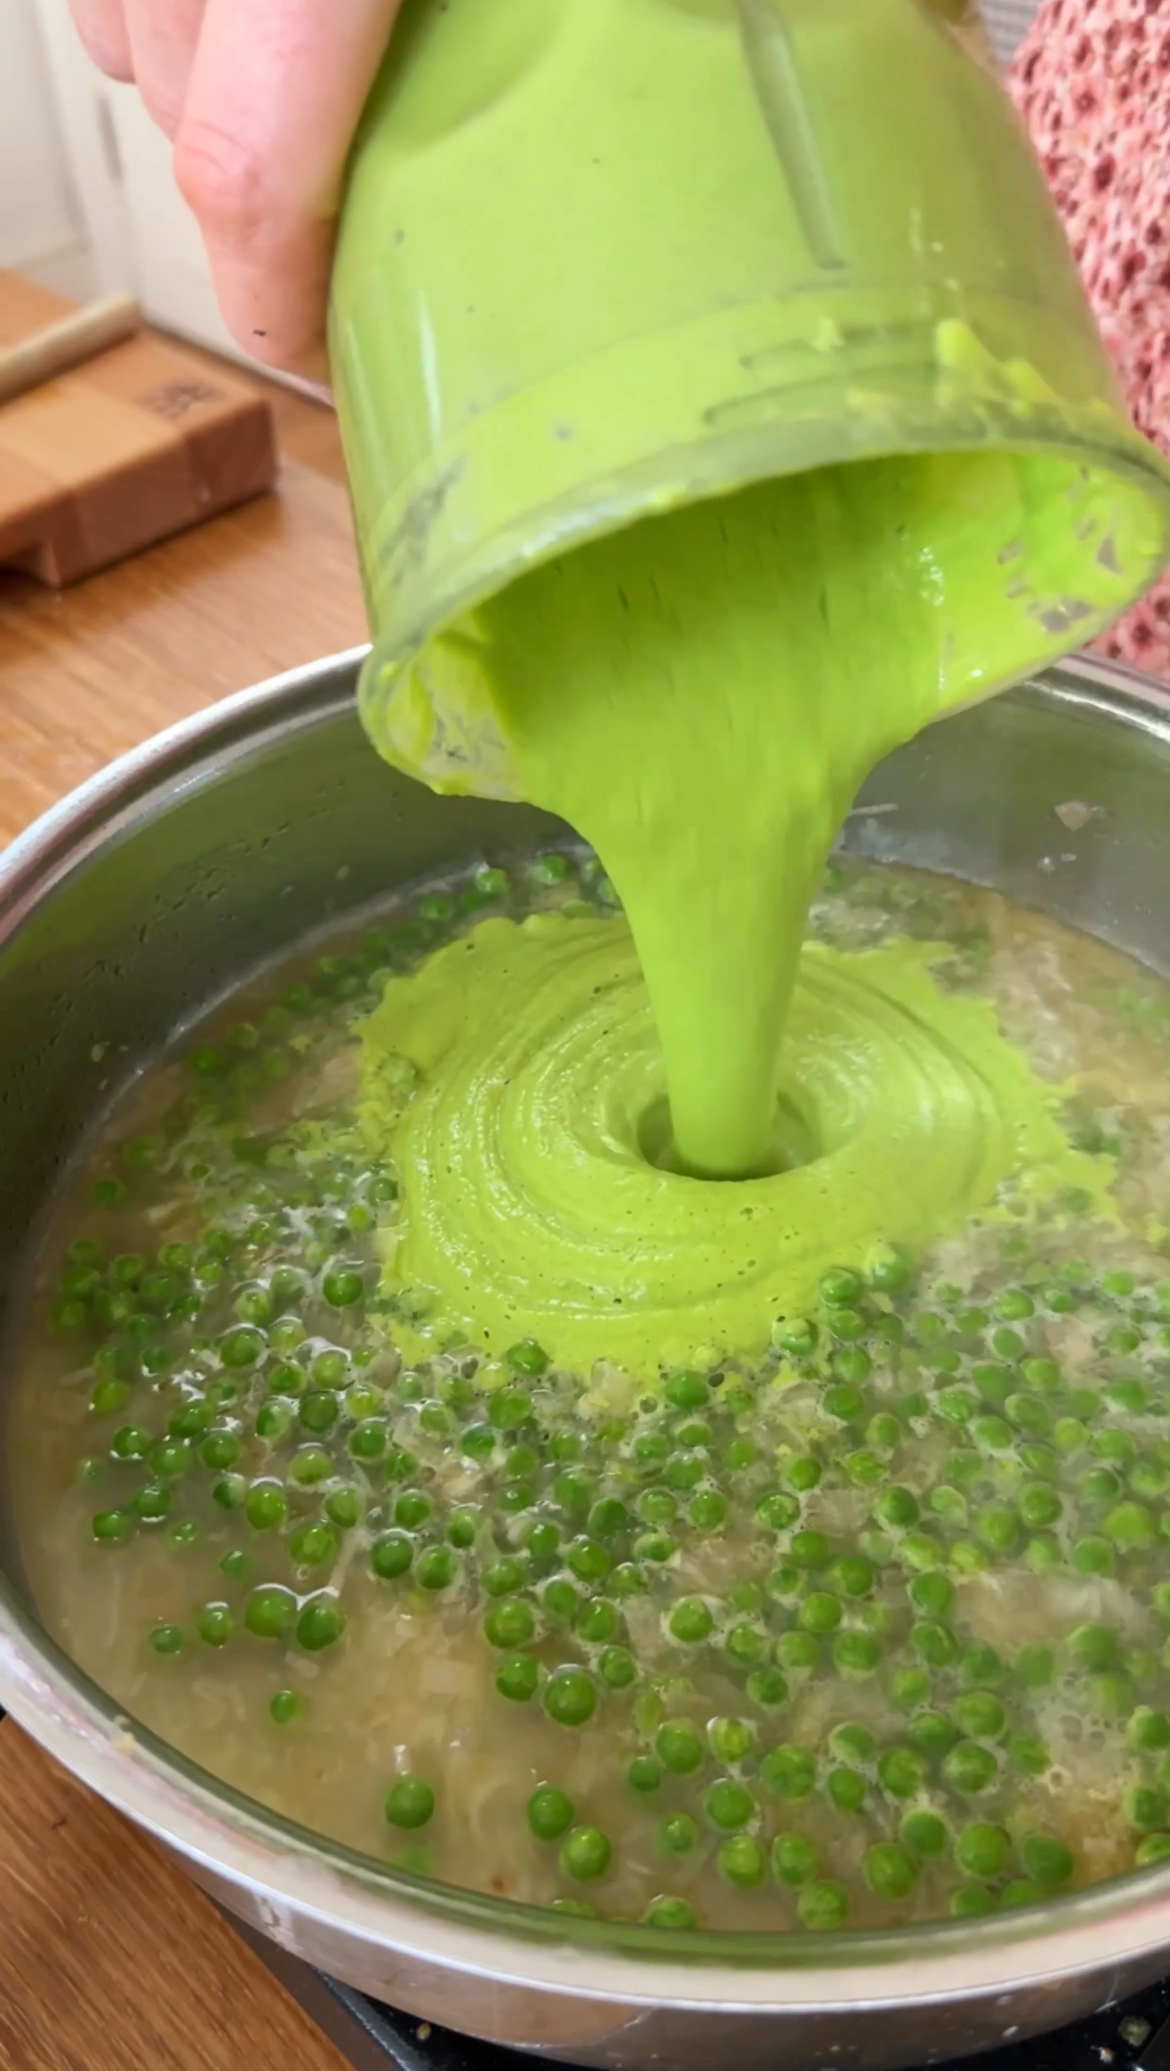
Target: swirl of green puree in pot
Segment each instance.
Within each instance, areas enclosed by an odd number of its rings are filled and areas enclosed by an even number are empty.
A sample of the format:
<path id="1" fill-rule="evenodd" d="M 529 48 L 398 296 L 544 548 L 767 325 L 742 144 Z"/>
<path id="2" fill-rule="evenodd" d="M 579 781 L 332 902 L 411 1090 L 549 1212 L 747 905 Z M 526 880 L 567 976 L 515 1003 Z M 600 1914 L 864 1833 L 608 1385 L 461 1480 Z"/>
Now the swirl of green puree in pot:
<path id="1" fill-rule="evenodd" d="M 421 1296 L 442 1336 L 453 1328 L 494 1353 L 531 1334 L 563 1365 L 585 1372 L 601 1357 L 642 1372 L 699 1356 L 760 1353 L 775 1319 L 815 1307 L 819 1282 L 833 1264 L 862 1264 L 881 1236 L 916 1248 L 959 1229 L 1007 1183 L 1040 1199 L 1073 1184 L 1101 1190 L 1101 1162 L 1071 1150 L 1056 1115 L 1057 1097 L 1000 1034 L 990 1001 L 941 990 L 930 967 L 945 952 L 901 937 L 870 953 L 846 954 L 815 943 L 806 947 L 787 1025 L 775 1129 L 785 1169 L 734 1185 L 690 1177 L 656 1163 L 667 1093 L 664 1060 L 630 932 L 624 921 L 547 912 L 523 922 L 489 919 L 390 986 L 362 1032 L 366 1064 L 361 1119 L 370 1145 L 397 1165 L 403 1201 L 387 1278 Z M 415 1089 L 401 1108 L 404 1075 Z"/>

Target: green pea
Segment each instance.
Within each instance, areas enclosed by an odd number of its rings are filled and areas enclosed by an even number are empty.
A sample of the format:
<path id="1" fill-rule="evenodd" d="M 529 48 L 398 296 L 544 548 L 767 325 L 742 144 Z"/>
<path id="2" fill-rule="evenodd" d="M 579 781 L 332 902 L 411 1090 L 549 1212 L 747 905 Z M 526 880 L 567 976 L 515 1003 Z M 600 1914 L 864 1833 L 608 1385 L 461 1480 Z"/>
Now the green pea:
<path id="1" fill-rule="evenodd" d="M 720 1873 L 738 1888 L 748 1890 L 757 1888 L 764 1880 L 766 1873 L 766 1858 L 761 1845 L 748 1834 L 740 1833 L 724 1841 L 719 1848 L 716 1859 Z"/>
<path id="2" fill-rule="evenodd" d="M 784 1477 L 790 1487 L 800 1493 L 809 1493 L 819 1485 L 822 1477 L 822 1468 L 820 1462 L 812 1456 L 802 1456 L 791 1461 L 784 1471 Z"/>
<path id="3" fill-rule="evenodd" d="M 245 1609 L 245 1625 L 252 1634 L 260 1638 L 283 1639 L 287 1637 L 296 1621 L 297 1610 L 296 1599 L 291 1591 L 276 1585 L 265 1585 L 252 1592 Z"/>
<path id="4" fill-rule="evenodd" d="M 777 1321 L 772 1327 L 772 1338 L 776 1348 L 791 1358 L 800 1360 L 810 1358 L 816 1349 L 818 1333 L 815 1323 L 805 1317 Z"/>
<path id="5" fill-rule="evenodd" d="M 689 1518 L 699 1531 L 706 1532 L 718 1530 L 725 1522 L 728 1512 L 728 1500 L 721 1492 L 712 1490 L 700 1490 L 693 1496 L 688 1512 Z"/>
<path id="6" fill-rule="evenodd" d="M 909 1585 L 908 1593 L 911 1604 L 921 1618 L 935 1621 L 948 1619 L 955 1605 L 955 1589 L 948 1577 L 940 1571 L 934 1570 L 917 1574 Z"/>
<path id="7" fill-rule="evenodd" d="M 931 1679 L 923 1669 L 900 1670 L 893 1678 L 891 1692 L 894 1701 L 903 1711 L 912 1711 L 924 1702 L 929 1695 L 931 1687 Z"/>
<path id="8" fill-rule="evenodd" d="M 924 1858 L 939 1857 L 945 1850 L 948 1839 L 948 1831 L 945 1822 L 935 1813 L 925 1810 L 915 1810 L 905 1814 L 899 1824 L 899 1837 L 904 1847 L 914 1855 Z"/>
<path id="9" fill-rule="evenodd" d="M 959 1696 L 954 1707 L 954 1717 L 961 1734 L 972 1739 L 996 1739 L 1003 1733 L 1006 1725 L 1006 1711 L 1001 1701 L 992 1692 L 975 1690 Z"/>
<path id="10" fill-rule="evenodd" d="M 791 1676 L 809 1673 L 819 1664 L 821 1653 L 820 1643 L 816 1636 L 803 1631 L 790 1631 L 781 1635 L 776 1644 L 776 1661 L 782 1671 Z"/>
<path id="11" fill-rule="evenodd" d="M 572 1828 L 562 1843 L 559 1855 L 560 1868 L 565 1876 L 581 1882 L 593 1881 L 603 1876 L 609 1868 L 612 1858 L 612 1845 L 608 1837 L 595 1826 L 584 1825 Z"/>
<path id="12" fill-rule="evenodd" d="M 333 1307 L 340 1309 L 355 1306 L 364 1299 L 365 1289 L 362 1273 L 356 1269 L 344 1268 L 325 1273 L 322 1282 L 322 1292 L 325 1300 Z"/>
<path id="13" fill-rule="evenodd" d="M 1106 1536 L 1122 1551 L 1134 1551 L 1146 1549 L 1154 1544 L 1157 1534 L 1154 1520 L 1148 1509 L 1138 1502 L 1131 1501 L 1118 1504 L 1105 1518 L 1103 1529 Z"/>
<path id="14" fill-rule="evenodd" d="M 312 1388 L 306 1392 L 300 1400 L 298 1412 L 300 1422 L 304 1429 L 316 1435 L 321 1435 L 332 1429 L 339 1417 L 340 1410 L 336 1395 L 327 1390 Z"/>
<path id="15" fill-rule="evenodd" d="M 638 1756 L 631 1761 L 627 1770 L 627 1780 L 629 1787 L 641 1795 L 647 1795 L 656 1791 L 661 1787 L 662 1773 L 659 1765 L 648 1756 Z"/>
<path id="16" fill-rule="evenodd" d="M 844 1885 L 832 1880 L 824 1880 L 807 1883 L 799 1894 L 797 1902 L 798 1917 L 802 1926 L 813 1932 L 833 1931 L 846 1925 L 849 1909 L 849 1895 Z"/>
<path id="17" fill-rule="evenodd" d="M 229 1330 L 219 1341 L 219 1353 L 222 1364 L 229 1369 L 247 1370 L 257 1364 L 267 1349 L 267 1341 L 262 1331 L 252 1326 L 242 1325 Z"/>
<path id="18" fill-rule="evenodd" d="M 984 1822 L 974 1822 L 964 1827 L 956 1839 L 954 1852 L 957 1865 L 966 1875 L 989 1882 L 999 1877 L 1007 1867 L 1012 1855 L 1012 1841 L 1003 1827 Z"/>
<path id="19" fill-rule="evenodd" d="M 787 1802 L 798 1802 L 808 1797 L 814 1788 L 817 1770 L 816 1759 L 808 1749 L 795 1745 L 781 1745 L 770 1751 L 762 1760 L 759 1771 L 761 1783 L 776 1796 Z"/>
<path id="20" fill-rule="evenodd" d="M 707 1729 L 709 1744 L 714 1754 L 722 1761 L 733 1764 L 743 1762 L 755 1747 L 756 1733 L 754 1726 L 747 1720 L 726 1716 L 713 1719 Z"/>
<path id="21" fill-rule="evenodd" d="M 1072 1880 L 1075 1865 L 1071 1851 L 1063 1841 L 1053 1837 L 1041 1835 L 1029 1835 L 1020 1844 L 1019 1851 L 1021 1862 L 1027 1878 L 1043 1892 L 1059 1890 Z"/>
<path id="22" fill-rule="evenodd" d="M 89 1407 L 92 1414 L 99 1417 L 112 1416 L 123 1408 L 129 1397 L 130 1390 L 126 1382 L 120 1379 L 106 1378 L 98 1381 L 93 1388 L 89 1400 Z"/>
<path id="23" fill-rule="evenodd" d="M 1134 1707 L 1134 1688 L 1128 1677 L 1117 1673 L 1105 1673 L 1092 1677 L 1090 1685 L 1091 1705 L 1096 1714 L 1107 1719 L 1127 1717 Z"/>
<path id="24" fill-rule="evenodd" d="M 874 1505 L 873 1514 L 875 1521 L 883 1530 L 895 1532 L 905 1530 L 917 1523 L 920 1515 L 918 1502 L 910 1490 L 899 1486 L 894 1486 L 879 1496 Z"/>
<path id="25" fill-rule="evenodd" d="M 434 1546 L 428 1548 L 419 1555 L 414 1564 L 414 1573 L 419 1586 L 429 1591 L 441 1591 L 451 1586 L 456 1579 L 459 1570 L 456 1555 L 449 1546 Z"/>
<path id="26" fill-rule="evenodd" d="M 877 1768 L 878 1779 L 883 1789 L 893 1797 L 904 1800 L 917 1796 L 925 1786 L 927 1772 L 926 1763 L 921 1754 L 911 1748 L 895 1747 L 883 1752 L 878 1761 Z"/>
<path id="27" fill-rule="evenodd" d="M 387 1822 L 400 1830 L 415 1831 L 427 1825 L 433 1816 L 436 1802 L 434 1789 L 424 1779 L 408 1774 L 398 1778 L 387 1794 L 384 1810 Z"/>
<path id="28" fill-rule="evenodd" d="M 664 1767 L 673 1774 L 684 1775 L 692 1774 L 701 1767 L 704 1759 L 703 1742 L 697 1730 L 686 1720 L 668 1720 L 659 1727 L 655 1743 L 657 1753 Z"/>
<path id="29" fill-rule="evenodd" d="M 1085 1671 L 1096 1672 L 1108 1670 L 1116 1665 L 1120 1655 L 1114 1634 L 1106 1627 L 1099 1624 L 1086 1623 L 1075 1628 L 1069 1633 L 1066 1644 L 1069 1655 L 1077 1667 Z"/>
<path id="30" fill-rule="evenodd" d="M 705 1795 L 704 1808 L 708 1820 L 715 1828 L 726 1832 L 735 1831 L 747 1826 L 755 1816 L 757 1808 L 751 1793 L 743 1784 L 732 1778 L 721 1778 L 711 1785 Z"/>
<path id="31" fill-rule="evenodd" d="M 866 1438 L 869 1445 L 880 1453 L 892 1454 L 901 1443 L 902 1433 L 896 1418 L 887 1412 L 880 1412 L 872 1418 L 866 1429 Z"/>
<path id="32" fill-rule="evenodd" d="M 702 1597 L 679 1597 L 669 1619 L 669 1630 L 671 1637 L 681 1641 L 686 1646 L 693 1646 L 714 1632 L 714 1619 Z"/>
<path id="33" fill-rule="evenodd" d="M 1121 1492 L 1121 1480 L 1113 1469 L 1107 1466 L 1099 1466 L 1091 1469 L 1081 1476 L 1078 1486 L 1078 1494 L 1082 1503 L 1087 1507 L 1111 1503 Z"/>
<path id="34" fill-rule="evenodd" d="M 230 1641 L 234 1632 L 234 1619 L 230 1608 L 224 1603 L 206 1605 L 198 1614 L 196 1620 L 196 1630 L 200 1639 L 210 1646 L 221 1647 Z"/>
<path id="35" fill-rule="evenodd" d="M 911 1275 L 911 1268 L 903 1253 L 894 1246 L 877 1248 L 871 1255 L 866 1268 L 869 1284 L 878 1292 L 891 1295 L 900 1292 L 908 1285 Z"/>
<path id="36" fill-rule="evenodd" d="M 165 1657 L 174 1657 L 182 1651 L 184 1642 L 183 1628 L 175 1624 L 164 1623 L 154 1627 L 149 1635 L 149 1644 L 156 1653 Z"/>
<path id="37" fill-rule="evenodd" d="M 875 1579 L 874 1563 L 864 1555 L 844 1555 L 832 1564 L 827 1578 L 832 1587 L 842 1596 L 852 1599 L 859 1599 L 869 1596 L 873 1590 Z"/>
<path id="38" fill-rule="evenodd" d="M 248 1493 L 244 1508 L 248 1523 L 256 1530 L 277 1530 L 284 1522 L 288 1513 L 288 1502 L 284 1489 L 274 1481 L 254 1484 Z"/>
<path id="39" fill-rule="evenodd" d="M 960 1678 L 967 1689 L 981 1685 L 994 1686 L 1003 1679 L 1003 1663 L 995 1649 L 987 1644 L 973 1643 L 964 1650 L 960 1665 Z"/>
<path id="40" fill-rule="evenodd" d="M 133 1508 L 138 1517 L 145 1523 L 158 1523 L 169 1515 L 173 1501 L 172 1491 L 165 1483 L 155 1482 L 140 1488 L 133 1497 Z"/>
<path id="41" fill-rule="evenodd" d="M 642 1916 L 642 1924 L 657 1928 L 678 1931 L 692 1931 L 698 1923 L 693 1909 L 685 1900 L 676 1897 L 660 1896 L 651 1902 Z"/>
<path id="42" fill-rule="evenodd" d="M 799 1501 L 794 1496 L 781 1492 L 773 1492 L 763 1497 L 757 1505 L 755 1513 L 757 1521 L 770 1531 L 781 1532 L 788 1530 L 798 1521 L 801 1513 Z"/>
<path id="43" fill-rule="evenodd" d="M 837 1382 L 827 1387 L 822 1398 L 822 1405 L 827 1415 L 844 1424 L 852 1424 L 859 1420 L 866 1410 L 865 1398 L 860 1388 L 851 1383 Z M 851 1312 L 837 1312 L 837 1321 Z"/>
<path id="44" fill-rule="evenodd" d="M 921 1661 L 928 1667 L 939 1670 L 952 1666 L 958 1660 L 960 1651 L 958 1643 L 950 1628 L 936 1621 L 918 1620 L 911 1627 L 911 1645 Z"/>
<path id="45" fill-rule="evenodd" d="M 838 1762 L 866 1762 L 873 1752 L 876 1744 L 875 1736 L 868 1728 L 853 1722 L 846 1722 L 835 1728 L 829 1736 L 829 1750 Z"/>
<path id="46" fill-rule="evenodd" d="M 854 1343 L 865 1335 L 871 1326 L 863 1312 L 853 1307 L 841 1306 L 829 1310 L 826 1319 L 830 1333 L 834 1339 L 844 1343 Z"/>
<path id="47" fill-rule="evenodd" d="M 327 1517 L 339 1529 L 345 1531 L 354 1529 L 362 1519 L 363 1499 L 360 1490 L 351 1484 L 333 1489 L 326 1497 L 324 1505 Z"/>
<path id="48" fill-rule="evenodd" d="M 490 1644 L 502 1650 L 518 1649 L 529 1643 L 535 1635 L 535 1619 L 531 1609 L 525 1602 L 506 1599 L 493 1605 L 484 1619 L 483 1630 Z"/>
<path id="49" fill-rule="evenodd" d="M 1170 1721 L 1165 1714 L 1145 1706 L 1139 1706 L 1129 1721 L 1127 1731 L 1127 1741 L 1132 1750 L 1142 1752 L 1160 1752 L 1170 1746 Z"/>
<path id="50" fill-rule="evenodd" d="M 840 1599 L 831 1593 L 823 1591 L 814 1591 L 804 1598 L 799 1611 L 799 1622 L 802 1629 L 818 1636 L 829 1636 L 837 1630 L 841 1623 L 843 1613 Z"/>
<path id="51" fill-rule="evenodd" d="M 1020 1539 L 1020 1524 L 1016 1513 L 1005 1503 L 993 1501 L 981 1506 L 976 1513 L 974 1523 L 978 1540 L 994 1555 L 1009 1556 L 1018 1550 Z"/>
<path id="52" fill-rule="evenodd" d="M 1007 1744 L 1008 1759 L 1013 1768 L 1028 1776 L 1042 1776 L 1052 1767 L 1052 1759 L 1047 1747 L 1038 1735 L 1022 1729 L 1010 1734 Z"/>
<path id="53" fill-rule="evenodd" d="M 935 1397 L 933 1406 L 938 1414 L 948 1422 L 964 1428 L 970 1426 L 979 1406 L 979 1397 L 975 1390 L 959 1385 L 944 1387 Z"/>
<path id="54" fill-rule="evenodd" d="M 830 1771 L 826 1778 L 825 1788 L 830 1801 L 838 1811 L 853 1814 L 863 1810 L 867 1793 L 865 1778 L 856 1769 L 839 1767 Z"/>
<path id="55" fill-rule="evenodd" d="M 540 1669 L 536 1658 L 532 1654 L 521 1653 L 505 1657 L 496 1669 L 495 1686 L 500 1695 L 513 1702 L 527 1702 L 535 1695 L 540 1683 Z"/>
<path id="56" fill-rule="evenodd" d="M 1074 1543 L 1070 1562 L 1077 1573 L 1085 1575 L 1111 1575 L 1116 1569 L 1116 1557 L 1112 1543 L 1101 1535 L 1087 1535 Z"/>
<path id="57" fill-rule="evenodd" d="M 371 1566 L 375 1575 L 384 1580 L 395 1580 L 409 1572 L 414 1556 L 413 1541 L 403 1532 L 392 1532 L 382 1535 L 374 1541 L 370 1551 Z M 332 1557 L 337 1541 L 330 1531 L 326 1548 L 326 1527 L 309 1527 L 295 1537 L 290 1545 L 294 1559 L 299 1559 L 306 1565 L 317 1565 Z"/>
<path id="58" fill-rule="evenodd" d="M 803 1530 L 793 1534 L 789 1548 L 789 1554 L 793 1565 L 799 1568 L 809 1570 L 827 1566 L 831 1558 L 831 1549 L 829 1541 L 823 1532 L 815 1530 Z"/>
<path id="59" fill-rule="evenodd" d="M 622 1690 L 629 1688 L 637 1679 L 638 1669 L 634 1655 L 625 1646 L 607 1646 L 598 1660 L 598 1671 L 603 1682 L 611 1689 Z"/>
<path id="60" fill-rule="evenodd" d="M 541 1784 L 529 1799 L 527 1809 L 528 1826 L 536 1838 L 544 1843 L 560 1839 L 572 1825 L 575 1818 L 575 1806 L 565 1792 L 553 1785 Z"/>
<path id="61" fill-rule="evenodd" d="M 657 1830 L 659 1846 L 666 1853 L 673 1855 L 684 1855 L 693 1851 L 699 1841 L 699 1831 L 695 1822 L 688 1814 L 674 1814 L 661 1822 Z"/>
<path id="62" fill-rule="evenodd" d="M 998 1778 L 999 1766 L 995 1753 L 974 1741 L 968 1739 L 958 1741 L 943 1758 L 942 1773 L 948 1784 L 960 1794 L 965 1796 L 978 1795 L 990 1788 Z"/>
<path id="63" fill-rule="evenodd" d="M 1150 1866 L 1170 1858 L 1170 1833 L 1157 1833 L 1146 1836 L 1137 1847 L 1135 1860 L 1138 1867 Z"/>
<path id="64" fill-rule="evenodd" d="M 596 1685 L 590 1675 L 582 1669 L 570 1666 L 557 1669 L 550 1677 L 544 1691 L 544 1707 L 554 1722 L 567 1727 L 580 1727 L 591 1717 L 596 1707 L 597 1699 Z"/>
<path id="65" fill-rule="evenodd" d="M 131 1537 L 134 1529 L 134 1517 L 125 1510 L 111 1509 L 93 1515 L 91 1529 L 94 1540 L 100 1543 L 111 1544 L 123 1542 Z"/>
<path id="66" fill-rule="evenodd" d="M 788 1685 L 782 1673 L 776 1668 L 762 1668 L 752 1672 L 747 1679 L 746 1693 L 750 1701 L 763 1709 L 774 1709 L 783 1705 L 788 1699 Z"/>
<path id="67" fill-rule="evenodd" d="M 897 1901 L 908 1896 L 916 1881 L 917 1869 L 914 1860 L 906 1850 L 896 1843 L 879 1843 L 868 1847 L 864 1860 L 864 1873 L 866 1882 L 875 1896 Z"/>
<path id="68" fill-rule="evenodd" d="M 862 1300 L 865 1290 L 865 1284 L 860 1274 L 850 1268 L 831 1268 L 822 1277 L 819 1289 L 820 1300 L 828 1307 L 854 1307 Z"/>
<path id="69" fill-rule="evenodd" d="M 772 1844 L 771 1857 L 772 1871 L 777 1882 L 792 1889 L 800 1889 L 817 1876 L 821 1860 L 820 1851 L 816 1844 L 804 1836 L 792 1832 L 779 1834 Z"/>
<path id="70" fill-rule="evenodd" d="M 608 1575 L 612 1564 L 611 1555 L 602 1543 L 583 1534 L 574 1539 L 567 1550 L 566 1561 L 571 1571 L 582 1581 L 588 1584 L 602 1583 Z"/>
<path id="71" fill-rule="evenodd" d="M 986 1916 L 996 1910 L 997 1902 L 995 1895 L 982 1886 L 970 1885 L 959 1888 L 952 1896 L 950 1912 L 955 1919 L 970 1919 Z"/>
<path id="72" fill-rule="evenodd" d="M 347 1622 L 345 1612 L 336 1600 L 327 1596 L 313 1598 L 302 1608 L 296 1627 L 296 1637 L 300 1646 L 307 1651 L 318 1652 L 334 1644 L 343 1636 Z"/>
<path id="73" fill-rule="evenodd" d="M 844 1631 L 838 1633 L 833 1641 L 832 1652 L 833 1665 L 840 1675 L 859 1679 L 873 1675 L 881 1661 L 881 1642 L 874 1633 L 866 1631 Z"/>
<path id="74" fill-rule="evenodd" d="M 1170 1815 L 1170 1800 L 1164 1790 L 1149 1785 L 1137 1785 L 1126 1791 L 1124 1801 L 1125 1816 L 1130 1826 L 1141 1833 L 1164 1828 Z"/>

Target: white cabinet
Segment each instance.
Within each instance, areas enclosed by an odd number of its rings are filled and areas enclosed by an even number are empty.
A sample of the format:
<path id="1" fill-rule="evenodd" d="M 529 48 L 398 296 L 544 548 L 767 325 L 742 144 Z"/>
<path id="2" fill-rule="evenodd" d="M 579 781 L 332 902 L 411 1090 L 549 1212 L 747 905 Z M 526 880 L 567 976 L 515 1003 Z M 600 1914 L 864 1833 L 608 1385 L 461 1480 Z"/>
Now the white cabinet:
<path id="1" fill-rule="evenodd" d="M 68 159 L 54 97 L 37 0 L 2 0 L 0 7 L 0 266 L 24 270 L 58 291 L 85 298 L 95 290 L 96 280 L 91 242 Z"/>
<path id="2" fill-rule="evenodd" d="M 82 49 L 71 20 L 67 0 L 16 0 L 17 5 L 35 10 L 54 91 L 60 131 L 75 190 L 80 197 L 101 291 L 124 289 L 136 295 L 149 320 L 215 350 L 235 352 L 218 312 L 199 231 L 172 178 L 170 143 L 145 112 L 133 87 L 109 82 L 94 67 Z"/>

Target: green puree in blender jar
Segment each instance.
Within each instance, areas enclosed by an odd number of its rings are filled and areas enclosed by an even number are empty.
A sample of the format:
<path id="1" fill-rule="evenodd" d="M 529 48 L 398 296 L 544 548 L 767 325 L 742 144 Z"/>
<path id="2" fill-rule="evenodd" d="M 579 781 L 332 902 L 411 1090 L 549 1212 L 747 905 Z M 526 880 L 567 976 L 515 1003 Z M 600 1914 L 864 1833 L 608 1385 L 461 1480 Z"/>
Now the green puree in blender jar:
<path id="1" fill-rule="evenodd" d="M 405 1204 L 390 1274 L 493 1350 L 532 1328 L 558 1359 L 585 1369 L 602 1354 L 646 1369 L 697 1350 L 757 1352 L 776 1314 L 800 1312 L 833 1262 L 861 1263 L 879 1235 L 920 1246 L 956 1229 L 1026 1169 L 1033 1190 L 1067 1184 L 1070 1153 L 1052 1113 L 1054 1096 L 1003 1042 L 991 1012 L 940 991 L 919 945 L 894 945 L 873 958 L 801 951 L 809 902 L 850 801 L 875 763 L 946 709 L 997 686 L 1028 656 L 1067 644 L 1070 623 L 1099 616 L 1118 581 L 1117 554 L 1093 550 L 1118 527 L 1117 485 L 1063 460 L 990 454 L 916 457 L 816 472 L 670 512 L 537 568 L 429 645 L 417 667 L 431 710 L 493 714 L 527 798 L 563 816 L 598 849 L 629 921 L 493 922 L 390 990 L 365 1032 L 370 1140 L 398 1165 Z M 406 1111 L 385 1096 L 385 1056 L 408 1057 L 419 1076 Z"/>

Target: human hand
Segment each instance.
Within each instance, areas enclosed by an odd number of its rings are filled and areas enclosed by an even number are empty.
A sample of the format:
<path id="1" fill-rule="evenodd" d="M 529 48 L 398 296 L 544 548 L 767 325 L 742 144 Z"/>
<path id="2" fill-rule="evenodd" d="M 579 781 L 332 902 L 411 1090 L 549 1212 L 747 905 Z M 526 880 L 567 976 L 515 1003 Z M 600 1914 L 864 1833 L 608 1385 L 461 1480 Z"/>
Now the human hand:
<path id="1" fill-rule="evenodd" d="M 75 21 L 90 57 L 113 79 L 136 83 L 149 112 L 173 141 L 176 180 L 201 227 L 223 316 L 242 349 L 263 362 L 314 377 L 324 374 L 324 319 L 337 212 L 348 149 L 402 0 L 70 0 Z"/>

